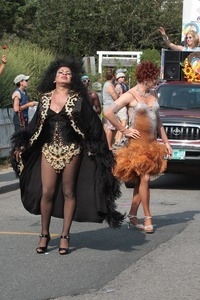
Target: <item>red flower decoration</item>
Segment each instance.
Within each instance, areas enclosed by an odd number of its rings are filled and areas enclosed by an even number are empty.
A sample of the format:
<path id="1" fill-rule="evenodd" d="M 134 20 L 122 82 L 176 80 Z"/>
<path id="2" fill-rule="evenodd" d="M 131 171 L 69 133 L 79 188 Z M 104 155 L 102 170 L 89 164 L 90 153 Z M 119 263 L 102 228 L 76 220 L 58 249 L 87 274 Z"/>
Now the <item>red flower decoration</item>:
<path id="1" fill-rule="evenodd" d="M 7 47 L 4 43 L 4 45 L 2 45 L 2 49 L 5 49 L 3 50 L 7 49 Z"/>

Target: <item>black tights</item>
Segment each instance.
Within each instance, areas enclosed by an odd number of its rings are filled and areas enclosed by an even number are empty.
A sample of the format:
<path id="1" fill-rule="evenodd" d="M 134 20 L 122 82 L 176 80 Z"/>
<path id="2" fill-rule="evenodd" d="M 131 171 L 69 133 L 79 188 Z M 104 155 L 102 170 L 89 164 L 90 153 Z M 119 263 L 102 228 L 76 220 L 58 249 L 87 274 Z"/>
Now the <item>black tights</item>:
<path id="1" fill-rule="evenodd" d="M 61 235 L 67 236 L 69 233 L 74 214 L 76 205 L 75 193 L 75 189 L 76 181 L 80 163 L 80 155 L 76 155 L 78 156 L 73 157 L 72 161 L 63 169 L 62 174 L 62 186 L 64 197 L 64 215 L 63 226 Z M 41 217 L 42 229 L 41 234 L 49 234 L 49 230 L 51 217 L 53 206 L 53 197 L 55 190 L 56 185 L 57 177 L 58 176 L 53 168 L 46 160 L 42 153 L 41 171 L 42 187 L 41 210 Z"/>

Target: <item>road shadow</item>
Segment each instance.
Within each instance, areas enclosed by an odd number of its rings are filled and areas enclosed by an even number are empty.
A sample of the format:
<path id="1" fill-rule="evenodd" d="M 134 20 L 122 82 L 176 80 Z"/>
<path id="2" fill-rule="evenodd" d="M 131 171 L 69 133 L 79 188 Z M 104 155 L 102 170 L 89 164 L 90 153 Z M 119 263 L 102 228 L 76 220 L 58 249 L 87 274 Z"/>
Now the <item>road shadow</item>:
<path id="1" fill-rule="evenodd" d="M 120 229 L 114 229 L 107 227 L 94 230 L 90 230 L 82 232 L 72 233 L 71 235 L 70 246 L 71 252 L 75 251 L 79 249 L 84 248 L 94 249 L 100 251 L 110 251 L 117 250 L 123 252 L 131 252 L 135 250 L 137 252 L 144 245 L 150 244 L 151 248 L 151 242 L 158 244 L 165 242 L 170 239 L 177 234 L 184 230 L 190 221 L 194 220 L 194 216 L 200 213 L 200 209 L 199 211 L 186 211 L 179 213 L 170 214 L 166 215 L 154 216 L 153 221 L 155 226 L 155 230 L 154 234 L 146 234 L 145 232 L 141 232 L 132 227 L 128 229 L 125 221 Z M 59 238 L 55 239 L 50 242 L 51 251 L 58 247 L 59 243 Z"/>

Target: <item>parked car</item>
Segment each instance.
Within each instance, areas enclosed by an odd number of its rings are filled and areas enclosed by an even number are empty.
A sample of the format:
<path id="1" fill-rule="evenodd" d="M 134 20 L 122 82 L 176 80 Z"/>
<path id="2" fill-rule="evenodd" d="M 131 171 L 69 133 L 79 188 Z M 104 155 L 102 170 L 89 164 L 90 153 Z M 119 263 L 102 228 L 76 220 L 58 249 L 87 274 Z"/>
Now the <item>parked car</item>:
<path id="1" fill-rule="evenodd" d="M 167 135 L 170 143 L 173 149 L 173 156 L 171 160 L 168 160 L 168 167 L 166 172 L 175 173 L 196 174 L 200 175 L 200 83 L 189 83 L 185 81 L 164 82 L 159 85 L 156 90 L 160 107 L 160 115 Z"/>

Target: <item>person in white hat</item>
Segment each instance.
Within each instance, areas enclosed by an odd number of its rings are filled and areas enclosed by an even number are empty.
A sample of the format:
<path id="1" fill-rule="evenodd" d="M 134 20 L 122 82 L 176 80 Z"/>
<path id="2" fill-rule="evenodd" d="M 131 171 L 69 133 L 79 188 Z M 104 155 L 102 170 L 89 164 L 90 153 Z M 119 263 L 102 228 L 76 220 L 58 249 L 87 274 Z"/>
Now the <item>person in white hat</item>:
<path id="1" fill-rule="evenodd" d="M 28 81 L 30 77 L 23 74 L 20 74 L 16 76 L 14 80 L 14 84 L 16 85 L 16 88 L 12 95 L 14 113 L 13 117 L 13 121 L 15 129 L 15 133 L 16 132 L 23 128 L 27 127 L 28 123 L 28 108 L 36 106 L 37 102 L 33 101 L 29 102 L 28 96 L 26 90 L 28 86 Z"/>
<path id="2" fill-rule="evenodd" d="M 116 75 L 119 73 L 126 73 L 127 71 L 127 69 L 120 68 L 116 70 Z"/>

